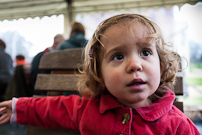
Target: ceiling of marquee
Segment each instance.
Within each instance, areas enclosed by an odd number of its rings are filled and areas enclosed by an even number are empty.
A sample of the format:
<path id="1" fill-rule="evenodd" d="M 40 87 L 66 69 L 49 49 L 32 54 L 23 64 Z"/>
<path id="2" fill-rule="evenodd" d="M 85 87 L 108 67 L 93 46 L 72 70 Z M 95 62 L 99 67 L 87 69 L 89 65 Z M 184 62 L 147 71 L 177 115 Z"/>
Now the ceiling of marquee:
<path id="1" fill-rule="evenodd" d="M 64 14 L 68 12 L 68 4 L 64 1 L 66 0 L 0 0 L 0 20 L 6 20 L 4 19 L 10 20 L 14 19 L 25 18 L 23 19 L 30 17 L 32 18 L 37 17 L 50 16 L 55 15 Z M 74 14 L 81 13 L 103 12 L 112 11 L 141 8 L 150 8 L 169 7 L 175 5 L 181 6 L 185 4 L 186 3 L 192 4 L 192 5 L 200 1 L 194 0 L 72 0 L 72 10 Z"/>

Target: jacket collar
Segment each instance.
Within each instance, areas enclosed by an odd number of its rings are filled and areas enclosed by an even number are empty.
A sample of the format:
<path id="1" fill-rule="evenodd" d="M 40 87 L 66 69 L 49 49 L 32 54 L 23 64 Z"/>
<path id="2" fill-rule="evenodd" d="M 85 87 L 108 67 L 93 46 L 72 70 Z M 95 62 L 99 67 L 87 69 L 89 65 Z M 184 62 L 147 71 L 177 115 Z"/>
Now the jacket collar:
<path id="1" fill-rule="evenodd" d="M 170 110 L 173 104 L 173 102 L 175 98 L 175 95 L 169 88 L 168 91 L 163 98 L 160 99 L 152 103 L 151 105 L 143 107 L 134 108 L 137 112 L 144 120 L 149 121 L 154 121 L 160 118 L 161 117 Z M 106 111 L 111 109 L 120 108 L 124 108 L 124 106 L 115 99 L 112 95 L 108 94 L 101 96 L 100 103 L 100 113 L 102 114 Z"/>
<path id="2" fill-rule="evenodd" d="M 123 105 L 119 102 L 117 101 L 115 97 L 114 97 L 110 94 L 105 94 L 101 96 L 100 101 L 100 113 L 102 114 L 106 111 L 111 109 L 120 108 L 118 107 L 123 107 Z"/>
<path id="3" fill-rule="evenodd" d="M 165 114 L 169 112 L 172 107 L 175 97 L 175 95 L 169 88 L 168 91 L 163 98 L 160 99 L 152 103 L 151 105 L 143 107 L 135 108 L 136 111 L 140 114 L 142 118 L 148 121 L 154 121 L 158 119 L 164 115 Z"/>

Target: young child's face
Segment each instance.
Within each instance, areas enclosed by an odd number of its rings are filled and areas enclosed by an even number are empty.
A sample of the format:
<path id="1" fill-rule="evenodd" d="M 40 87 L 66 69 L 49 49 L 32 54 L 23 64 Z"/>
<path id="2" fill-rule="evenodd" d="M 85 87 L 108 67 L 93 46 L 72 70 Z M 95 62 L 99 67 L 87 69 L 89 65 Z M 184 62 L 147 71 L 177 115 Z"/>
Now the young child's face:
<path id="1" fill-rule="evenodd" d="M 113 25 L 106 29 L 101 38 L 102 43 L 104 44 L 103 55 L 101 71 L 104 82 L 104 84 L 110 93 L 118 99 L 118 101 L 125 105 L 127 107 L 135 107 L 146 106 L 150 103 L 148 97 L 154 93 L 157 89 L 160 83 L 160 78 L 161 74 L 160 67 L 160 61 L 157 52 L 156 48 L 155 43 L 150 43 L 148 38 L 144 38 L 149 35 L 146 27 L 142 24 L 133 22 L 129 25 L 126 23 L 121 23 Z"/>

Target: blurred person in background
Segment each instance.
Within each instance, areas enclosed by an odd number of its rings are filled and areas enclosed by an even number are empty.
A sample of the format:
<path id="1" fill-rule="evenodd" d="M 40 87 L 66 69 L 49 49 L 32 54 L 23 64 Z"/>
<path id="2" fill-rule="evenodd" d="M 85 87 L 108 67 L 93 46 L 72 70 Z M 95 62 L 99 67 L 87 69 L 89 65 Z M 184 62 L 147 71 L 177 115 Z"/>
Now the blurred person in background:
<path id="1" fill-rule="evenodd" d="M 61 50 L 75 48 L 85 47 L 85 45 L 86 45 L 88 41 L 85 37 L 85 30 L 84 26 L 80 23 L 76 22 L 74 22 L 71 27 L 70 38 L 68 39 L 64 42 L 59 45 L 56 49 L 57 50 Z"/>
<path id="2" fill-rule="evenodd" d="M 17 54 L 15 59 L 16 67 L 18 65 L 22 65 L 27 64 L 26 59 L 25 61 L 25 56 L 20 54 L 18 56 Z"/>
<path id="3" fill-rule="evenodd" d="M 30 63 L 26 62 L 25 56 L 21 54 L 17 55 L 16 54 L 15 61 L 15 66 L 13 74 L 10 81 L 7 86 L 7 88 L 4 95 L 4 99 L 7 100 L 11 99 L 13 97 L 28 97 L 32 96 L 31 84 L 30 71 L 31 67 Z"/>
<path id="4" fill-rule="evenodd" d="M 0 39 L 0 102 L 4 100 L 3 97 L 4 94 L 6 90 L 8 84 L 13 74 L 14 67 L 13 66 L 13 61 L 11 57 L 8 53 L 5 52 L 6 45 L 4 41 Z"/>

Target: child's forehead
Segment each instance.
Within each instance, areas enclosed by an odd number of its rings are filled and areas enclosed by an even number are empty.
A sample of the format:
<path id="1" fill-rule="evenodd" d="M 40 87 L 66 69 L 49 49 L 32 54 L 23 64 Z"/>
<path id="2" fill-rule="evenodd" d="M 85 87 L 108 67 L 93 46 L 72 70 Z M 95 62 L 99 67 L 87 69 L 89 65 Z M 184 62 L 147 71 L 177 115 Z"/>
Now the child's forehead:
<path id="1" fill-rule="evenodd" d="M 150 35 L 146 27 L 140 23 L 136 23 L 136 22 L 134 23 L 129 23 L 131 24 L 125 23 L 118 23 L 111 26 L 101 35 L 101 42 L 103 49 L 102 49 L 104 52 L 108 50 L 111 50 L 119 48 L 119 50 L 123 49 L 130 48 L 133 46 L 140 47 L 151 47 L 151 46 L 155 47 L 155 43 L 153 41 L 155 40 L 150 40 L 152 39 L 147 37 Z"/>
<path id="2" fill-rule="evenodd" d="M 115 31 L 117 31 L 117 33 L 119 32 L 126 31 L 131 33 L 129 34 L 133 34 L 137 32 L 137 31 L 140 32 L 145 33 L 147 35 L 153 33 L 153 28 L 150 26 L 146 25 L 143 23 L 139 21 L 133 20 L 127 20 L 123 21 L 120 21 L 116 23 L 111 24 L 110 26 L 105 29 L 101 35 L 101 36 L 107 34 L 105 33 L 110 33 L 110 30 L 112 34 Z"/>
<path id="3" fill-rule="evenodd" d="M 124 36 L 128 35 L 127 36 L 126 38 L 132 38 L 136 39 L 134 38 L 139 38 L 139 40 L 146 40 L 149 38 L 145 38 L 150 35 L 150 32 L 148 28 L 143 24 L 138 22 L 132 21 L 122 21 L 124 22 L 119 22 L 115 24 L 112 25 L 106 29 L 103 33 L 103 34 L 100 35 L 101 39 L 101 41 L 105 42 L 106 41 L 110 41 L 115 38 L 117 41 L 123 39 L 121 38 L 125 38 Z"/>
<path id="4" fill-rule="evenodd" d="M 150 29 L 148 28 L 153 26 L 149 25 L 152 23 L 145 20 L 137 18 L 135 19 L 130 19 L 116 20 L 118 21 L 113 20 L 112 23 L 108 28 L 110 28 L 110 26 L 117 25 L 118 25 L 124 28 L 130 28 L 138 26 L 144 27 Z"/>

